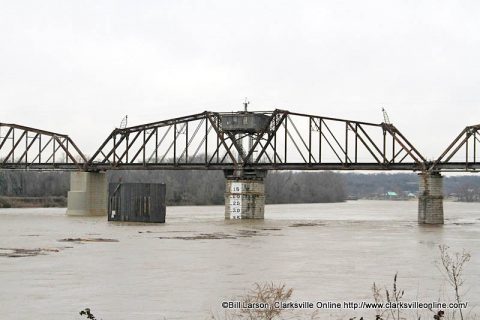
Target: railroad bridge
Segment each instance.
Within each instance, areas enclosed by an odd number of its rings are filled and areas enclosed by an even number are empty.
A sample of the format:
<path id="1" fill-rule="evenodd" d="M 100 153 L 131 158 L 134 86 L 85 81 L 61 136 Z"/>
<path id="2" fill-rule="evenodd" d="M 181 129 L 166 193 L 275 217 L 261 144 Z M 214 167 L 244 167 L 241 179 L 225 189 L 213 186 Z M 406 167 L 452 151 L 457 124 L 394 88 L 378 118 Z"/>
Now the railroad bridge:
<path id="1" fill-rule="evenodd" d="M 232 112 L 204 112 L 192 115 L 135 126 L 114 129 L 92 156 L 87 157 L 68 135 L 12 124 L 0 123 L 0 170 L 22 169 L 27 170 L 63 170 L 72 171 L 67 214 L 74 215 L 107 214 L 107 185 L 105 170 L 223 170 L 226 179 L 225 218 L 263 218 L 265 201 L 264 178 L 268 170 L 343 170 L 412 171 L 418 173 L 420 181 L 418 205 L 418 223 L 443 224 L 443 197 L 442 172 L 477 172 L 480 168 L 477 158 L 478 132 L 480 125 L 468 126 L 459 133 L 435 161 L 428 161 L 395 126 L 387 121 L 379 124 L 305 114 L 282 110 L 248 112 L 246 106 L 244 111 Z"/>

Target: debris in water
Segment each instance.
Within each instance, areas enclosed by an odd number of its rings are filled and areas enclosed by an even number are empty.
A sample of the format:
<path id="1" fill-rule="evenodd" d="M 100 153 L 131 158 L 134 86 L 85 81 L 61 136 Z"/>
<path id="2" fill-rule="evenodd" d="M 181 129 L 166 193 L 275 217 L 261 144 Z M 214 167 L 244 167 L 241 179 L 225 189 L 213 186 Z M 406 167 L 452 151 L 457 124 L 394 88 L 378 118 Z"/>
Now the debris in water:
<path id="1" fill-rule="evenodd" d="M 60 242 L 74 242 L 78 243 L 91 242 L 118 242 L 120 241 L 116 239 L 98 238 L 67 238 L 58 240 Z"/>
<path id="2" fill-rule="evenodd" d="M 208 234 L 206 233 L 202 233 L 202 234 L 191 236 L 182 236 L 162 237 L 157 237 L 160 239 L 171 239 L 190 240 L 208 240 L 229 239 L 236 239 L 236 237 L 222 233 L 212 233 Z"/>
<path id="3" fill-rule="evenodd" d="M 187 236 L 162 236 L 157 238 L 162 239 L 166 239 L 187 240 L 212 240 L 229 239 L 233 239 L 249 237 L 258 236 L 263 236 L 267 235 L 256 230 L 238 230 L 237 234 L 213 233 L 203 233 L 195 235 Z"/>
<path id="4" fill-rule="evenodd" d="M 326 224 L 322 223 L 296 223 L 289 226 L 290 227 L 306 227 L 319 226 L 323 226 Z"/>
<path id="5" fill-rule="evenodd" d="M 259 234 L 259 231 L 255 230 L 239 230 L 238 232 L 240 237 L 250 237 L 255 236 L 262 235 L 264 234 Z"/>
<path id="6" fill-rule="evenodd" d="M 18 258 L 19 257 L 30 257 L 40 255 L 45 255 L 50 252 L 58 252 L 61 250 L 57 248 L 36 248 L 32 249 L 14 248 L 0 248 L 0 257 Z"/>

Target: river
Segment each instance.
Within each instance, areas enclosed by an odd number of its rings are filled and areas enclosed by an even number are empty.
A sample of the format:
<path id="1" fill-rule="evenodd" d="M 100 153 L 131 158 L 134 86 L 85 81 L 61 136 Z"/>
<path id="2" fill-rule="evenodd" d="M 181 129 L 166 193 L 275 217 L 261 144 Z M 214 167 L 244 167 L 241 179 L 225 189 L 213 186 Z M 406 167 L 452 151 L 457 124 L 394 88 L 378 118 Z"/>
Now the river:
<path id="1" fill-rule="evenodd" d="M 373 282 L 385 286 L 391 286 L 394 274 L 398 271 L 398 286 L 405 290 L 405 300 L 430 301 L 440 299 L 450 301 L 448 287 L 438 268 L 439 255 L 438 244 L 447 244 L 455 251 L 466 249 L 472 256 L 465 269 L 465 286 L 469 311 L 478 310 L 480 297 L 480 203 L 445 202 L 445 226 L 423 226 L 417 224 L 417 201 L 377 201 L 360 200 L 333 204 L 267 205 L 264 221 L 224 221 L 223 206 L 167 207 L 167 224 L 114 223 L 106 221 L 106 217 L 70 217 L 65 215 L 65 209 L 0 209 L 0 319 L 80 319 L 78 312 L 88 306 L 98 318 L 105 320 L 135 319 L 206 319 L 210 313 L 223 314 L 221 303 L 244 294 L 254 283 L 275 282 L 294 289 L 291 301 L 373 301 L 371 287 Z M 347 318 L 362 315 L 366 310 L 317 310 L 323 319 Z"/>

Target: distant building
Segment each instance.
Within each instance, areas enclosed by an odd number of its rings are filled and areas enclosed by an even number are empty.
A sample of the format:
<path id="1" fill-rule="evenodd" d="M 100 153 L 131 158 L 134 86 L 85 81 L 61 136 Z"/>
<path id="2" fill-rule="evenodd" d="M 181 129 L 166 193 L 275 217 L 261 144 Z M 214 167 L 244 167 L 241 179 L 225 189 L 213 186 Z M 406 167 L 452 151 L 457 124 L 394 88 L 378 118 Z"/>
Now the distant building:
<path id="1" fill-rule="evenodd" d="M 396 199 L 398 198 L 398 194 L 396 192 L 392 191 L 388 191 L 385 195 L 387 200 L 388 199 Z"/>

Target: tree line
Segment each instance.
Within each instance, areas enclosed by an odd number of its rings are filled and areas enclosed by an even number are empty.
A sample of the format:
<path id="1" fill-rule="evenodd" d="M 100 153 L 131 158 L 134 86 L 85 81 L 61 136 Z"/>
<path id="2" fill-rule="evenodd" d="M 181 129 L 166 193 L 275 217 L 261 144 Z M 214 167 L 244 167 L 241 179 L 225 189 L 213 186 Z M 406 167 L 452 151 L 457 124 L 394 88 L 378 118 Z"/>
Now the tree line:
<path id="1" fill-rule="evenodd" d="M 399 194 L 407 192 L 417 194 L 419 179 L 417 173 L 383 173 L 373 174 L 317 172 L 269 171 L 265 180 L 266 203 L 291 203 L 336 202 L 344 201 L 348 196 L 360 198 L 367 198 L 393 190 Z M 113 182 L 148 182 L 165 183 L 167 192 L 166 197 L 168 205 L 220 205 L 224 203 L 225 179 L 222 171 L 169 171 L 115 171 L 107 171 L 108 181 Z M 0 196 L 13 197 L 66 197 L 69 189 L 70 172 L 11 171 L 3 169 L 0 173 Z M 444 181 L 444 195 L 454 197 L 459 201 L 480 201 L 480 177 L 472 176 L 445 176 Z"/>
<path id="2" fill-rule="evenodd" d="M 167 205 L 224 205 L 225 179 L 222 171 L 176 171 L 172 170 L 160 171 L 107 171 L 108 182 L 141 182 L 166 183 L 166 197 Z M 344 201 L 346 196 L 343 175 L 330 172 L 280 172 L 270 171 L 265 179 L 266 203 L 302 203 L 325 202 L 337 202 Z M 61 196 L 66 197 L 69 187 L 70 174 L 65 172 L 13 171 L 0 171 L 0 196 L 15 197 L 42 197 Z"/>
<path id="3" fill-rule="evenodd" d="M 266 201 L 268 203 L 316 203 L 339 202 L 345 201 L 346 197 L 345 183 L 342 175 L 337 173 L 329 172 L 294 172 L 289 171 L 285 172 L 269 172 L 265 181 Z"/>

